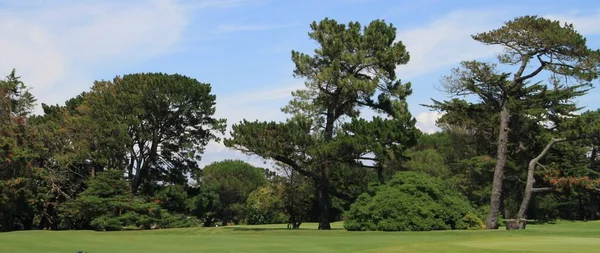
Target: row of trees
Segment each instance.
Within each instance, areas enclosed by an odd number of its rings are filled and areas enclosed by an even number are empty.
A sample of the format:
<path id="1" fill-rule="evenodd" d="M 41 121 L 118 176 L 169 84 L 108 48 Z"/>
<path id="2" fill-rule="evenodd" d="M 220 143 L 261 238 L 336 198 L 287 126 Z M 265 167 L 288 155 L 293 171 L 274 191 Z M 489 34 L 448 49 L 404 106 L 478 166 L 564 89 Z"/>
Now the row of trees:
<path id="1" fill-rule="evenodd" d="M 120 229 L 129 225 L 143 228 L 205 225 L 247 222 L 251 224 L 288 222 L 295 229 L 305 220 L 318 220 L 320 229 L 331 229 L 330 221 L 344 219 L 348 230 L 415 230 L 485 228 L 494 229 L 500 225 L 499 217 L 510 219 L 509 228 L 525 228 L 525 219 L 596 219 L 600 202 L 598 191 L 599 177 L 600 111 L 581 112 L 575 101 L 587 93 L 598 76 L 600 52 L 588 48 L 585 39 L 571 25 L 527 15 L 507 22 L 501 28 L 472 36 L 476 41 L 505 48 L 497 62 L 465 61 L 442 81 L 442 87 L 453 99 L 446 101 L 432 101 L 428 106 L 445 114 L 437 123 L 443 131 L 431 135 L 420 133 L 405 99 L 412 94 L 411 83 L 403 82 L 396 76 L 396 68 L 409 62 L 409 51 L 396 37 L 396 27 L 378 19 L 363 27 L 357 21 L 345 25 L 328 18 L 311 24 L 309 37 L 319 45 L 312 54 L 293 51 L 294 76 L 306 80 L 306 87 L 291 93 L 295 97 L 281 110 L 290 116 L 285 122 L 243 121 L 233 124 L 230 137 L 223 140 L 228 147 L 276 162 L 277 168 L 261 169 L 239 161 L 224 161 L 201 168 L 197 165 L 208 142 L 218 141 L 226 126 L 226 120 L 214 117 L 216 103 L 210 85 L 179 74 L 142 73 L 119 76 L 110 81 L 96 81 L 90 90 L 60 105 L 42 105 L 44 115 L 31 115 L 35 100 L 13 71 L 0 85 L 0 229 Z M 365 113 L 376 115 L 368 120 Z"/>

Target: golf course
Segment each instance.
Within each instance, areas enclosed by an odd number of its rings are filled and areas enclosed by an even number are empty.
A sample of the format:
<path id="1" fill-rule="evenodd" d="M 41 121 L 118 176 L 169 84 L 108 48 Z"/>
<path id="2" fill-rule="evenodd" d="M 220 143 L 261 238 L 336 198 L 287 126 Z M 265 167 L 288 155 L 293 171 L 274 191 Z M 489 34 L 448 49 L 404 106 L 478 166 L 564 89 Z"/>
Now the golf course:
<path id="1" fill-rule="evenodd" d="M 580 222 L 560 221 L 554 224 L 530 225 L 526 230 L 512 231 L 501 230 L 493 231 L 444 231 L 422 232 L 348 232 L 343 229 L 341 222 L 333 223 L 333 229 L 329 231 L 318 231 L 315 223 L 303 224 L 300 230 L 287 230 L 284 225 L 267 225 L 180 229 L 169 229 L 145 231 L 97 232 L 89 231 L 20 231 L 0 234 L 0 253 L 31 253 L 36 252 L 59 253 L 74 253 L 79 251 L 91 253 L 108 252 L 114 253 L 159 252 L 179 253 L 188 252 L 595 252 L 600 246 L 600 222 Z"/>

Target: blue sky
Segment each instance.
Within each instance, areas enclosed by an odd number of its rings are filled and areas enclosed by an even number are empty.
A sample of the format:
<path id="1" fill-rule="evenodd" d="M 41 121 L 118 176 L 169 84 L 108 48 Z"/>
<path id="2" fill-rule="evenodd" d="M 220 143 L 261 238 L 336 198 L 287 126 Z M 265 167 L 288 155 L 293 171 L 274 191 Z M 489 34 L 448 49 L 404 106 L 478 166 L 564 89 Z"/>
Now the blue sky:
<path id="1" fill-rule="evenodd" d="M 580 32 L 587 36 L 590 47 L 600 48 L 600 2 L 592 1 L 452 1 L 430 0 L 413 1 L 369 0 L 220 0 L 110 0 L 106 1 L 96 0 L 0 0 L 0 71 L 7 73 L 14 67 L 41 103 L 57 104 L 90 88 L 93 81 L 135 72 L 155 72 L 180 73 L 211 84 L 217 97 L 217 115 L 228 118 L 228 126 L 243 119 L 280 120 L 286 117 L 279 110 L 290 98 L 291 91 L 302 87 L 303 81 L 292 77 L 291 49 L 310 53 L 317 45 L 308 38 L 309 24 L 327 17 L 343 22 L 358 21 L 364 25 L 375 19 L 384 19 L 398 28 L 398 39 L 404 42 L 411 55 L 409 65 L 398 67 L 398 77 L 413 84 L 414 95 L 409 98 L 412 113 L 418 120 L 420 129 L 428 132 L 435 131 L 435 120 L 439 115 L 418 105 L 430 102 L 430 98 L 445 99 L 445 95 L 436 89 L 439 80 L 462 60 L 492 60 L 498 49 L 481 45 L 469 38 L 471 34 L 500 27 L 503 22 L 521 15 L 538 15 L 573 23 Z M 207 148 L 202 164 L 229 158 L 239 158 L 255 163 L 260 161 L 229 150 L 218 143 L 211 143 Z M 599 108 L 600 90 L 596 89 L 579 101 L 590 109 Z"/>

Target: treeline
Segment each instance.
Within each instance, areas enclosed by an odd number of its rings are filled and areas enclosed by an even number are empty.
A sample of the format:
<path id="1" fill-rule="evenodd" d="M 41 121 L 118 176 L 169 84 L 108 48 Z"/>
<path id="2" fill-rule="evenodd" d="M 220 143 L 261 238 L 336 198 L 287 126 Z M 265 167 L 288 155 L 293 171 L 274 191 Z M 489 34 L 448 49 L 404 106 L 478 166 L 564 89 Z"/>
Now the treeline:
<path id="1" fill-rule="evenodd" d="M 330 229 L 330 221 L 343 220 L 347 230 L 386 230 L 495 229 L 504 223 L 510 228 L 525 228 L 526 219 L 545 220 L 559 219 L 596 220 L 600 204 L 600 157 L 600 110 L 583 112 L 575 101 L 588 93 L 599 73 L 600 51 L 589 49 L 585 38 L 570 25 L 534 16 L 513 18 L 498 29 L 473 35 L 473 39 L 487 45 L 502 46 L 504 50 L 496 62 L 465 61 L 440 83 L 451 99 L 424 105 L 444 114 L 437 122 L 442 132 L 427 135 L 417 129 L 405 99 L 412 94 L 411 83 L 403 82 L 396 76 L 396 68 L 409 62 L 410 56 L 392 24 L 377 19 L 364 27 L 357 22 L 342 24 L 327 18 L 311 24 L 308 36 L 319 45 L 313 54 L 292 51 L 294 76 L 305 79 L 306 87 L 291 93 L 295 97 L 281 110 L 289 116 L 285 122 L 243 121 L 232 125 L 231 137 L 223 140 L 228 147 L 276 162 L 274 168 L 258 168 L 241 161 L 225 160 L 201 168 L 197 165 L 207 144 L 225 132 L 227 120 L 214 117 L 217 102 L 210 85 L 179 74 L 135 73 L 95 82 L 90 90 L 59 105 L 42 105 L 43 115 L 31 115 L 36 101 L 14 70 L 0 85 L 0 230 L 41 229 L 85 229 L 110 230 L 247 224 L 288 223 L 291 228 L 297 228 L 305 221 L 319 221 L 319 229 Z M 370 119 L 361 116 L 371 111 L 376 115 Z"/>

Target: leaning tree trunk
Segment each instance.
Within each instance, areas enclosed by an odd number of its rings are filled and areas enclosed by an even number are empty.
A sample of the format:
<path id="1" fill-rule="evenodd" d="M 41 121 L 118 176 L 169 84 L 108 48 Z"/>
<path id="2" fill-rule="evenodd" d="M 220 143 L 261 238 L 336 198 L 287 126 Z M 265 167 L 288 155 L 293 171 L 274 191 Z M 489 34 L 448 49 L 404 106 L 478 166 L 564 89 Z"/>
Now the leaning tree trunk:
<path id="1" fill-rule="evenodd" d="M 543 191 L 550 190 L 550 188 L 534 188 L 535 179 L 534 177 L 535 169 L 540 159 L 544 157 L 545 155 L 555 143 L 565 140 L 563 139 L 554 139 L 549 142 L 541 153 L 536 157 L 531 160 L 528 165 L 528 169 L 527 180 L 524 195 L 517 216 L 516 222 L 518 226 L 513 228 L 524 229 L 526 225 L 526 214 L 528 207 L 530 201 L 533 193 Z"/>
<path id="2" fill-rule="evenodd" d="M 490 211 L 486 223 L 486 229 L 498 229 L 498 215 L 499 215 L 503 181 L 504 173 L 504 169 L 507 159 L 507 150 L 509 130 L 508 128 L 510 113 L 509 115 L 508 101 L 504 101 L 500 113 L 500 126 L 497 143 L 497 161 L 495 166 L 490 204 Z"/>

